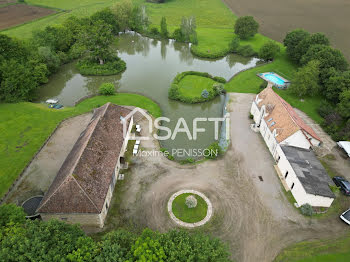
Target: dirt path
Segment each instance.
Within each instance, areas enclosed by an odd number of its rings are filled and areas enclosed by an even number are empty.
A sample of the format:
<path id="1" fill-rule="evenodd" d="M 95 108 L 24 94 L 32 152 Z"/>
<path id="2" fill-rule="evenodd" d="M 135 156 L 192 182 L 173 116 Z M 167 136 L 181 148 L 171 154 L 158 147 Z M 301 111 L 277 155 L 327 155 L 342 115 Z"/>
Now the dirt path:
<path id="1" fill-rule="evenodd" d="M 342 50 L 349 61 L 350 59 L 350 53 L 348 48 L 350 44 L 350 27 L 349 23 L 350 3 L 348 0 L 314 0 L 310 1 L 300 0 L 266 0 L 262 1 L 258 0 L 222 0 L 237 16 L 253 15 L 260 24 L 259 32 L 275 40 L 279 41 L 283 40 L 287 32 L 299 28 L 303 28 L 311 32 L 324 32 L 330 39 L 333 46 Z"/>
<path id="2" fill-rule="evenodd" d="M 233 94 L 231 109 L 231 126 L 232 144 L 228 151 L 222 159 L 214 161 L 207 161 L 198 165 L 179 165 L 161 156 L 148 157 L 134 156 L 130 177 L 123 187 L 121 196 L 119 217 L 120 221 L 128 221 L 141 227 L 149 227 L 163 232 L 177 227 L 168 216 L 166 207 L 169 197 L 180 189 L 193 189 L 202 192 L 209 198 L 213 205 L 213 217 L 209 223 L 203 226 L 200 230 L 204 232 L 213 234 L 229 243 L 233 258 L 237 261 L 272 261 L 282 248 L 299 241 L 334 236 L 338 233 L 343 232 L 346 227 L 335 218 L 319 220 L 305 218 L 294 209 L 284 196 L 277 175 L 273 169 L 273 162 L 267 149 L 259 135 L 250 130 L 248 115 L 252 95 L 246 94 Z M 149 151 L 158 149 L 158 143 L 154 141 L 142 141 L 141 146 L 144 150 Z M 258 175 L 263 177 L 263 183 L 258 179 Z"/>
<path id="3" fill-rule="evenodd" d="M 26 170 L 22 177 L 5 200 L 5 202 L 16 202 L 20 203 L 29 197 L 36 195 L 42 195 L 48 189 L 64 161 L 81 133 L 86 127 L 92 116 L 91 112 L 64 121 L 61 124 L 53 135 Z"/>

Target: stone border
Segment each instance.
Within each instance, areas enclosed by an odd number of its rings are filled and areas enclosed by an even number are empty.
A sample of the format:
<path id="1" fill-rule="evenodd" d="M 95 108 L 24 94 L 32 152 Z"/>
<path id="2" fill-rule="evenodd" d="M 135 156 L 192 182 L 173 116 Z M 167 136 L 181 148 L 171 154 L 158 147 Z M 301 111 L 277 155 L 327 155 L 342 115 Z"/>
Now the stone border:
<path id="1" fill-rule="evenodd" d="M 184 227 L 192 228 L 204 225 L 206 223 L 209 221 L 213 213 L 212 205 L 209 199 L 202 193 L 195 190 L 180 190 L 172 195 L 169 200 L 168 203 L 168 212 L 172 220 L 177 224 Z M 207 213 L 205 218 L 198 222 L 192 223 L 187 223 L 182 221 L 175 216 L 172 210 L 172 204 L 175 198 L 180 195 L 185 193 L 189 193 L 197 195 L 204 199 L 208 207 L 207 209 Z"/>

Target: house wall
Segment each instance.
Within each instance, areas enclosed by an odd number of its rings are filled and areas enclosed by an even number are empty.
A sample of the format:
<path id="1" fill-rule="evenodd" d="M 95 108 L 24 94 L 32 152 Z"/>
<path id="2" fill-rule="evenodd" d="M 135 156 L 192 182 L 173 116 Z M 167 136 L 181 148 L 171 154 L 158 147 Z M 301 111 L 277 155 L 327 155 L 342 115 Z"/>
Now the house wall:
<path id="1" fill-rule="evenodd" d="M 298 130 L 298 131 L 281 142 L 279 143 L 281 144 L 293 146 L 301 148 L 308 149 L 312 146 L 311 145 L 307 138 L 305 137 L 304 133 L 300 130 Z"/>
<path id="2" fill-rule="evenodd" d="M 322 196 L 317 195 L 307 194 L 305 190 L 286 157 L 283 152 L 280 146 L 278 146 L 276 154 L 277 160 L 279 156 L 279 162 L 278 160 L 277 165 L 284 178 L 287 171 L 288 171 L 287 179 L 285 178 L 286 183 L 294 197 L 299 206 L 307 203 L 312 206 L 319 207 L 329 207 L 332 203 L 334 199 Z M 291 188 L 294 182 L 294 189 Z"/>
<path id="3" fill-rule="evenodd" d="M 55 219 L 59 220 L 64 221 L 71 224 L 79 224 L 83 226 L 87 226 L 102 227 L 103 225 L 101 219 L 100 214 L 90 214 L 86 213 L 80 214 L 71 214 L 73 213 L 65 214 L 58 214 L 40 213 L 41 217 L 44 221 L 47 221 L 51 219 Z"/>

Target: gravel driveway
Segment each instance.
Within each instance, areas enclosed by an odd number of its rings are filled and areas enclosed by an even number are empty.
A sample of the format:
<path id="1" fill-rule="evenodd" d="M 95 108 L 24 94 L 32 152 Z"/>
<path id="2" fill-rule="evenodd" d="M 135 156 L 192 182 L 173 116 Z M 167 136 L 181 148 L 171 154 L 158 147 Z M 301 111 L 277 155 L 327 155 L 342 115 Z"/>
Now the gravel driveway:
<path id="1" fill-rule="evenodd" d="M 247 94 L 231 94 L 231 132 L 232 144 L 223 158 L 213 161 L 208 161 L 195 165 L 180 165 L 161 156 L 145 157 L 138 156 L 133 158 L 130 173 L 121 186 L 116 185 L 115 195 L 118 194 L 117 212 L 109 212 L 120 215 L 108 219 L 123 221 L 141 227 L 147 227 L 163 232 L 178 227 L 170 218 L 167 212 L 167 203 L 170 196 L 181 189 L 192 189 L 202 192 L 209 198 L 213 205 L 213 218 L 199 230 L 203 232 L 210 233 L 224 240 L 229 244 L 232 254 L 232 258 L 236 261 L 271 261 L 285 247 L 298 241 L 336 236 L 347 228 L 335 217 L 320 220 L 306 218 L 299 214 L 287 200 L 282 192 L 282 187 L 273 168 L 273 161 L 259 134 L 255 133 L 250 129 L 248 116 L 253 95 Z M 141 141 L 142 150 L 155 150 L 159 148 L 157 141 Z M 259 180 L 258 176 L 262 176 L 263 181 Z M 112 229 L 107 226 L 106 230 Z"/>

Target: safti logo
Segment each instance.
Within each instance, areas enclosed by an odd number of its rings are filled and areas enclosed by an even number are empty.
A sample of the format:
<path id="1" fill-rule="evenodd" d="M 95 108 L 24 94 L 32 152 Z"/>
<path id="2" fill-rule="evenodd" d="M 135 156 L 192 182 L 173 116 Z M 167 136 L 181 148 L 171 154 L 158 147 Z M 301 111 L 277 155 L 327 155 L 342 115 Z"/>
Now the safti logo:
<path id="1" fill-rule="evenodd" d="M 205 133 L 207 129 L 199 127 L 200 122 L 205 122 L 209 121 L 214 123 L 214 139 L 217 140 L 219 139 L 219 123 L 225 121 L 229 122 L 229 118 L 194 118 L 192 123 L 193 125 L 193 130 L 192 134 L 188 127 L 187 123 L 184 118 L 179 118 L 175 127 L 173 131 L 169 128 L 160 124 L 163 122 L 172 122 L 169 118 L 165 117 L 161 117 L 154 119 L 154 124 L 152 119 L 144 110 L 136 107 L 133 111 L 128 114 L 125 118 L 121 118 L 121 122 L 123 125 L 123 134 L 125 139 L 127 132 L 127 120 L 137 113 L 141 113 L 148 121 L 149 134 L 153 134 L 154 138 L 161 141 L 170 139 L 175 140 L 178 133 L 185 133 L 189 140 L 197 140 L 198 134 L 201 133 Z M 132 140 L 147 140 L 151 139 L 147 136 L 147 137 L 138 136 L 137 138 L 135 137 L 129 138 Z M 165 134 L 160 136 L 156 133 L 157 132 L 153 133 L 153 126 L 158 130 L 164 131 Z M 226 131 L 226 139 L 229 139 L 229 135 Z"/>

